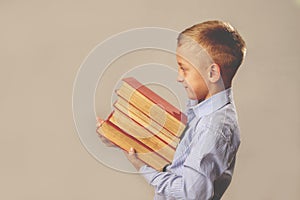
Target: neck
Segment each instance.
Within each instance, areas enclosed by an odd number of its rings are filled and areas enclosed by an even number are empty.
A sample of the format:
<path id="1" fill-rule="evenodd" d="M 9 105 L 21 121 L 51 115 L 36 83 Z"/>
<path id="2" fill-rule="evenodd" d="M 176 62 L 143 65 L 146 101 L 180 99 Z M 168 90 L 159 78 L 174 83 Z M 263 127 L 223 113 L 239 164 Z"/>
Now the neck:
<path id="1" fill-rule="evenodd" d="M 207 96 L 204 98 L 207 99 L 214 95 L 231 87 L 231 83 L 227 84 L 225 84 L 218 82 L 220 83 L 213 84 L 209 86 L 209 90 Z"/>

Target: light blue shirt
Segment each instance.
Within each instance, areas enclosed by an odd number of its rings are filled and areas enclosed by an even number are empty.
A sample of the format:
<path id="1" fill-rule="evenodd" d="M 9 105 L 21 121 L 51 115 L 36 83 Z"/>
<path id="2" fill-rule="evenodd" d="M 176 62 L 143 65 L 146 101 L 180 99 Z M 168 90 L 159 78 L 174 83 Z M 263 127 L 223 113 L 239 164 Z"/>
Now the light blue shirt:
<path id="1" fill-rule="evenodd" d="M 194 199 L 201 200 L 220 199 L 230 183 L 232 178 L 236 155 L 240 142 L 240 137 L 236 111 L 232 95 L 232 89 L 230 88 L 214 95 L 200 103 L 194 100 L 188 100 L 187 109 L 186 113 L 188 118 L 187 128 L 185 129 L 184 134 L 176 150 L 173 161 L 169 166 L 167 166 L 165 172 L 159 172 L 146 165 L 140 168 L 139 172 L 144 176 L 147 182 L 155 188 L 155 200 L 160 200 L 165 199 L 169 200 L 174 199 Z"/>

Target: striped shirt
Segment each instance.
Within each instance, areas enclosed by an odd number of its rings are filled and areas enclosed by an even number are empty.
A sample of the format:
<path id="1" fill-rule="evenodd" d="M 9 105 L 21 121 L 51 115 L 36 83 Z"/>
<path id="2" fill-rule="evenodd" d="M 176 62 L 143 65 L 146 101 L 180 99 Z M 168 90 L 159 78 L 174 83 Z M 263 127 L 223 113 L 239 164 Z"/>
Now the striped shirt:
<path id="1" fill-rule="evenodd" d="M 232 178 L 236 155 L 240 142 L 239 128 L 237 121 L 237 117 L 232 95 L 232 89 L 230 88 L 216 94 L 205 100 L 199 103 L 194 100 L 188 100 L 187 109 L 186 113 L 188 118 L 188 123 L 174 156 L 173 162 L 165 168 L 164 172 L 159 172 L 146 165 L 140 168 L 139 172 L 143 175 L 147 182 L 155 188 L 155 200 L 188 199 L 207 200 L 214 199 L 212 200 L 220 199 L 230 183 Z"/>

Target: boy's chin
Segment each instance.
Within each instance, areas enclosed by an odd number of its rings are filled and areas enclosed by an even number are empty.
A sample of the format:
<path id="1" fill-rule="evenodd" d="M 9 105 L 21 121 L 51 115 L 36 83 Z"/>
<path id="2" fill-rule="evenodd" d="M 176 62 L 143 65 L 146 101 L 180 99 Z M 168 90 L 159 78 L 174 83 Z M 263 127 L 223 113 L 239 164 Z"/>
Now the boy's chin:
<path id="1" fill-rule="evenodd" d="M 188 98 L 191 100 L 198 100 L 197 97 L 191 94 L 187 93 Z"/>
<path id="2" fill-rule="evenodd" d="M 204 100 L 204 98 L 200 98 L 196 96 L 189 94 L 188 93 L 188 97 L 191 101 L 192 100 L 200 102 Z"/>

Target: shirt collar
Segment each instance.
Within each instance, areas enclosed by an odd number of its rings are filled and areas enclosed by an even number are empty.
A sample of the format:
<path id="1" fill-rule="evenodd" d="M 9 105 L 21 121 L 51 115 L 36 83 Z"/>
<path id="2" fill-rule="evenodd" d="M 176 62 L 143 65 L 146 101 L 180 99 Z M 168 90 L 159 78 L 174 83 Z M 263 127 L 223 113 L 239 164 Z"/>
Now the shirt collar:
<path id="1" fill-rule="evenodd" d="M 215 94 L 209 98 L 199 103 L 198 104 L 198 100 L 195 100 L 189 99 L 187 105 L 188 110 L 187 113 L 192 113 L 199 118 L 200 118 L 203 116 L 208 115 L 214 112 L 230 102 L 234 102 L 233 101 L 232 89 L 230 88 L 227 89 L 222 91 Z"/>

